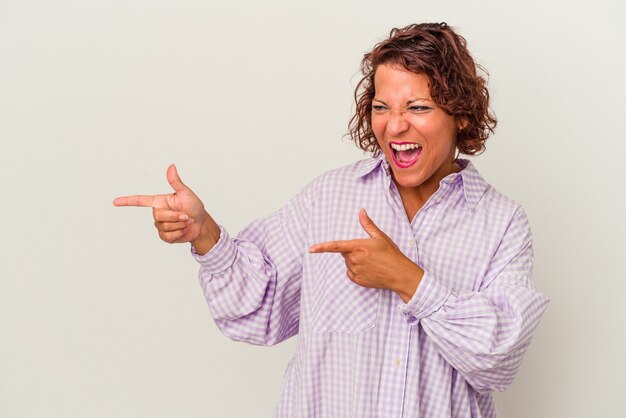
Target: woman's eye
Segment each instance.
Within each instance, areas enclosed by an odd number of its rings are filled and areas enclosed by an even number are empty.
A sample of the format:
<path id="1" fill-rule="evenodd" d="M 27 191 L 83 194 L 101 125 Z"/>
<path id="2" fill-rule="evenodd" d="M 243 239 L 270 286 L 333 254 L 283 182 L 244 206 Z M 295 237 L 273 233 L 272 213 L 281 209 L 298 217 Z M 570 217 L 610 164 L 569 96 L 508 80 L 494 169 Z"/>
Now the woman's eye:
<path id="1" fill-rule="evenodd" d="M 430 109 L 429 107 L 425 106 L 412 106 L 408 109 L 412 112 L 422 112 Z"/>
<path id="2" fill-rule="evenodd" d="M 375 111 L 379 112 L 384 111 L 386 107 L 381 105 L 373 105 L 372 107 Z"/>

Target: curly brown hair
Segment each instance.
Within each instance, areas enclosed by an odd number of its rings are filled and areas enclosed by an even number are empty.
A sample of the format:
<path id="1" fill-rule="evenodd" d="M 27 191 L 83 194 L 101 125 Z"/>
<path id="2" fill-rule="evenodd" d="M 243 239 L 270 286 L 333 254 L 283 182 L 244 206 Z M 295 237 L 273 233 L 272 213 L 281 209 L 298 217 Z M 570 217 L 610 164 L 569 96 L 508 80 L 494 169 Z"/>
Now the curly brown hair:
<path id="1" fill-rule="evenodd" d="M 386 64 L 397 65 L 408 71 L 425 74 L 429 81 L 431 97 L 436 104 L 448 114 L 466 123 L 457 135 L 456 146 L 460 153 L 474 155 L 484 152 L 486 139 L 495 129 L 497 122 L 495 115 L 489 110 L 489 93 L 486 87 L 488 73 L 483 67 L 475 63 L 466 46 L 466 40 L 445 23 L 423 23 L 392 29 L 389 38 L 379 43 L 369 52 L 365 54 L 360 67 L 363 77 L 356 86 L 354 96 L 356 104 L 356 111 L 349 122 L 349 135 L 358 147 L 377 156 L 381 151 L 373 132 L 371 124 L 372 101 L 375 95 L 374 76 L 379 65 Z M 479 72 L 485 73 L 483 78 Z"/>

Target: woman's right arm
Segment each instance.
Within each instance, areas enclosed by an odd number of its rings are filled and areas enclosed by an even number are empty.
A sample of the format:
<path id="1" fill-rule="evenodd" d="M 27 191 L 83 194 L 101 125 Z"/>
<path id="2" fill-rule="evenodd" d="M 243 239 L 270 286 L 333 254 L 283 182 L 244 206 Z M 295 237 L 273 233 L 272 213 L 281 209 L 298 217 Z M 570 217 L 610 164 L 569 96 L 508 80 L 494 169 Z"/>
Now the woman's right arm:
<path id="1" fill-rule="evenodd" d="M 218 243 L 204 256 L 193 254 L 201 265 L 199 277 L 205 297 L 217 325 L 223 333 L 232 339 L 260 345 L 273 345 L 298 333 L 299 327 L 301 282 L 302 278 L 302 261 L 305 251 L 305 224 L 307 209 L 304 194 L 299 194 L 277 212 L 253 222 L 232 239 L 222 227 Z M 191 248 L 193 253 L 198 249 Z"/>
<path id="2" fill-rule="evenodd" d="M 193 257 L 201 264 L 199 276 L 205 297 L 217 325 L 223 333 L 233 339 L 261 345 L 275 344 L 297 333 L 299 323 L 302 258 L 306 250 L 305 238 L 309 207 L 308 188 L 301 192 L 276 213 L 255 221 L 247 227 L 234 240 L 207 213 L 201 201 L 179 178 L 174 165 L 168 167 L 167 178 L 175 193 L 167 195 L 140 195 L 121 197 L 114 200 L 115 206 L 144 206 L 153 207 L 153 215 L 160 238 L 169 243 L 191 242 Z"/>

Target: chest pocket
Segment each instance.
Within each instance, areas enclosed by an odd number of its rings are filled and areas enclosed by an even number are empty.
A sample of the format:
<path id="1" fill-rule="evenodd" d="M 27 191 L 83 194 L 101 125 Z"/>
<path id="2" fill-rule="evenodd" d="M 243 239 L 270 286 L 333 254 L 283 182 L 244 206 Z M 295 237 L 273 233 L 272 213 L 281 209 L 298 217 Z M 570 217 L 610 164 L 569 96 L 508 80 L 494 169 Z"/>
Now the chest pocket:
<path id="1" fill-rule="evenodd" d="M 339 254 L 328 254 L 323 256 L 328 265 L 316 271 L 327 272 L 324 278 L 323 273 L 315 274 L 314 298 L 312 305 L 311 327 L 313 331 L 320 333 L 360 334 L 372 329 L 377 325 L 379 289 L 367 288 L 357 285 L 348 278 L 345 273 L 346 269 L 343 257 Z"/>

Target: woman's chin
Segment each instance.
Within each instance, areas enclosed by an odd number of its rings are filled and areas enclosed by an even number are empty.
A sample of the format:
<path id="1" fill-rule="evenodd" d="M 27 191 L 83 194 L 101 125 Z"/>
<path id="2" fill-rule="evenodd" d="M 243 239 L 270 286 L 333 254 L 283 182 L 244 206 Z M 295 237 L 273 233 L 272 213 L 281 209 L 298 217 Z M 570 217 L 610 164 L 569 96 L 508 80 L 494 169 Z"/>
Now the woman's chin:
<path id="1" fill-rule="evenodd" d="M 405 172 L 399 172 L 401 173 L 394 172 L 394 181 L 396 185 L 400 188 L 418 188 L 423 184 L 425 180 L 424 176 L 417 173 L 413 174 Z"/>

